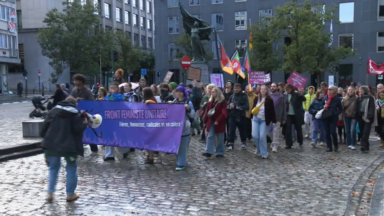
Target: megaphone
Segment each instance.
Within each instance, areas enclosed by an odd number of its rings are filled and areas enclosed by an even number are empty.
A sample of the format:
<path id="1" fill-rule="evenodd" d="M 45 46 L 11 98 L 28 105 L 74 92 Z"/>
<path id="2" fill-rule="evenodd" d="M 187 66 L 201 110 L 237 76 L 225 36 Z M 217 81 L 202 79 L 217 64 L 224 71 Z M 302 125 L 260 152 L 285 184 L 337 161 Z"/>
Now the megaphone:
<path id="1" fill-rule="evenodd" d="M 98 128 L 102 123 L 102 116 L 99 114 L 97 114 L 93 115 L 86 112 L 83 112 L 83 113 L 86 117 L 88 121 L 88 126 L 92 128 Z"/>

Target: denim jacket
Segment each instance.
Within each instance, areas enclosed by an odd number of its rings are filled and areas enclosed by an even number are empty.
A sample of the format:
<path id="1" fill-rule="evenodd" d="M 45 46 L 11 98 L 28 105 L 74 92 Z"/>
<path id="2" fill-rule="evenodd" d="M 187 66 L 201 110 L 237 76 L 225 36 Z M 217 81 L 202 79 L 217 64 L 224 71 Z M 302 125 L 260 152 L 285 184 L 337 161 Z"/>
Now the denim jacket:
<path id="1" fill-rule="evenodd" d="M 188 105 L 190 109 L 190 112 L 186 112 L 185 122 L 183 132 L 181 137 L 188 136 L 191 134 L 191 124 L 190 119 L 193 119 L 195 115 L 195 111 L 193 105 L 191 101 L 185 101 L 181 102 L 176 99 L 173 102 L 173 103 L 178 104 L 184 104 L 188 102 Z"/>

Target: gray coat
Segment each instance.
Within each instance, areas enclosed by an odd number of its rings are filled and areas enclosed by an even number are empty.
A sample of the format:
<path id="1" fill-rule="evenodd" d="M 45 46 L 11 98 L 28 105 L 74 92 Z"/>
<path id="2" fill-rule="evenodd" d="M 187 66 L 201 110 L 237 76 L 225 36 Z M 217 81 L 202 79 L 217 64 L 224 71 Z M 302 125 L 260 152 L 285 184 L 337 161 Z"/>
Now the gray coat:
<path id="1" fill-rule="evenodd" d="M 270 95 L 274 102 L 275 111 L 277 123 L 278 122 L 286 121 L 286 117 L 287 113 L 286 108 L 286 99 L 282 93 L 278 92 L 274 93 L 274 95 L 271 91 Z"/>

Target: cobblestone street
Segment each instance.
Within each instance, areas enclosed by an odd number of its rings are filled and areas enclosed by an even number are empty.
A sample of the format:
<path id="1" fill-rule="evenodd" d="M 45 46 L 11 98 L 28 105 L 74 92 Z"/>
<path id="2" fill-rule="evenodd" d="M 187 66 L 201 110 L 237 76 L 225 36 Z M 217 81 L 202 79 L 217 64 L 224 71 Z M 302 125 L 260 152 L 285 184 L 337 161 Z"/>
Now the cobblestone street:
<path id="1" fill-rule="evenodd" d="M 119 155 L 115 162 L 103 162 L 103 150 L 96 154 L 92 153 L 86 146 L 86 156 L 78 160 L 79 183 L 77 191 L 81 197 L 77 202 L 68 204 L 65 200 L 65 168 L 61 170 L 54 203 L 49 205 L 45 202 L 47 182 L 47 169 L 42 155 L 0 163 L 0 174 L 1 178 L 0 215 L 170 215 L 344 215 L 352 188 L 363 172 L 374 161 L 378 159 L 383 151 L 378 146 L 378 142 L 373 142 L 370 153 L 365 154 L 347 149 L 344 144 L 338 153 L 326 153 L 324 148 L 312 149 L 307 141 L 301 149 L 297 145 L 291 150 L 280 149 L 277 153 L 270 154 L 268 159 L 264 160 L 253 154 L 254 148 L 250 142 L 247 150 L 240 150 L 238 144 L 233 152 L 227 152 L 225 158 L 206 159 L 200 154 L 204 151 L 205 145 L 197 142 L 197 137 L 193 137 L 189 152 L 189 161 L 186 171 L 175 172 L 175 156 L 161 154 L 155 160 L 155 165 L 144 165 L 145 156 L 143 151 L 132 152 L 125 160 Z"/>

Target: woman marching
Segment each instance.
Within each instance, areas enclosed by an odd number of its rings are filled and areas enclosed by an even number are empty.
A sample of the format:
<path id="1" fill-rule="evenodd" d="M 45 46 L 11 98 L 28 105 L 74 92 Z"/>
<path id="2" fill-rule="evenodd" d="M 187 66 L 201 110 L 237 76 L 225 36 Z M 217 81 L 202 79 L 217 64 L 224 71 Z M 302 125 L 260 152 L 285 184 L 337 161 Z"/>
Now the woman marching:
<path id="1" fill-rule="evenodd" d="M 207 130 L 208 134 L 207 136 L 206 151 L 202 155 L 206 157 L 210 157 L 214 154 L 215 142 L 215 137 L 217 137 L 216 157 L 224 157 L 224 139 L 225 125 L 227 114 L 227 103 L 222 92 L 218 87 L 214 86 L 211 91 L 211 96 L 207 105 L 207 112 L 204 117 L 204 125 L 206 125 Z"/>
<path id="2" fill-rule="evenodd" d="M 366 86 L 361 86 L 359 89 L 359 96 L 357 100 L 357 110 L 356 108 L 357 113 L 356 115 L 358 122 L 362 138 L 361 139 L 361 150 L 363 153 L 369 151 L 370 144 L 369 143 L 369 137 L 372 124 L 374 122 L 375 112 L 375 101 L 374 97 L 370 94 L 369 88 Z"/>
<path id="3" fill-rule="evenodd" d="M 266 159 L 268 156 L 267 140 L 266 137 L 268 132 L 271 125 L 276 123 L 276 118 L 274 106 L 274 102 L 269 95 L 266 85 L 262 85 L 259 92 L 254 100 L 254 105 L 252 111 L 252 133 L 253 139 L 257 147 L 255 154 L 261 154 L 262 159 Z"/>
<path id="4" fill-rule="evenodd" d="M 186 110 L 186 116 L 181 141 L 177 155 L 177 165 L 176 170 L 179 171 L 185 169 L 185 167 L 187 159 L 187 154 L 190 141 L 191 133 L 191 119 L 193 119 L 195 112 L 192 102 L 188 101 L 187 92 L 187 91 L 186 87 L 182 86 L 178 86 L 175 91 L 175 97 L 176 99 L 171 103 L 169 104 L 184 104 L 184 106 Z"/>

